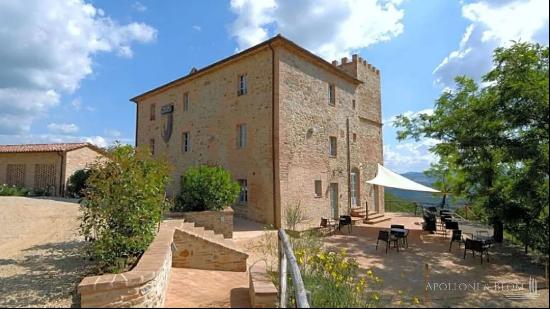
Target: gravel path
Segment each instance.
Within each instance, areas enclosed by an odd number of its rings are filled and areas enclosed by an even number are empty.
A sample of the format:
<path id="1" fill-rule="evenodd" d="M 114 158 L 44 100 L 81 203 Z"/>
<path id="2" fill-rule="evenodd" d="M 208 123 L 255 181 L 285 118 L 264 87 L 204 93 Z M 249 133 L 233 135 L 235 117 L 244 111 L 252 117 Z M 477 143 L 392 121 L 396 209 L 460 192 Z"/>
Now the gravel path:
<path id="1" fill-rule="evenodd" d="M 78 298 L 75 288 L 91 266 L 84 257 L 82 249 L 84 244 L 82 238 L 78 236 L 79 216 L 79 205 L 72 200 L 58 200 L 39 198 L 9 197 L 0 197 L 0 307 L 67 307 L 78 306 Z"/>

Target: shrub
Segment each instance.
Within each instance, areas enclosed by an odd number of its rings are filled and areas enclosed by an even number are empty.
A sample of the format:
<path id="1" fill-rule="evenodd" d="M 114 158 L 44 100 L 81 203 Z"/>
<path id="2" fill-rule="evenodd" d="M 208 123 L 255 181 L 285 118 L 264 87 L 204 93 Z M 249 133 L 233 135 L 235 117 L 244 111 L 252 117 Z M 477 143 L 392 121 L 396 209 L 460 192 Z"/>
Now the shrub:
<path id="1" fill-rule="evenodd" d="M 1 185 L 0 186 L 0 196 L 25 196 L 28 194 L 29 190 L 25 188 L 21 187 L 4 184 L 3 184 Z"/>
<path id="2" fill-rule="evenodd" d="M 237 182 L 233 181 L 229 172 L 221 167 L 211 167 L 203 165 L 196 167 L 190 167 L 183 175 L 181 181 L 181 192 L 177 198 L 174 210 L 179 211 L 194 211 L 217 210 L 221 210 L 227 206 L 235 202 L 240 192 L 240 186 Z"/>
<path id="3" fill-rule="evenodd" d="M 285 209 L 284 215 L 286 226 L 289 230 L 294 232 L 299 225 L 308 221 L 309 220 L 305 213 L 305 210 L 301 207 L 301 203 L 299 200 L 298 202 L 289 204 L 287 206 Z"/>
<path id="4" fill-rule="evenodd" d="M 80 229 L 81 233 L 89 243 L 89 252 L 92 258 L 97 262 L 100 272 L 120 272 L 132 265 L 147 248 L 154 238 L 164 210 L 166 206 L 165 187 L 168 182 L 168 167 L 164 162 L 153 159 L 147 151 L 139 151 L 130 146 L 123 146 L 117 144 L 108 150 L 107 156 L 108 160 L 96 161 L 91 167 L 84 198 L 82 202 L 83 217 Z"/>
<path id="5" fill-rule="evenodd" d="M 86 187 L 86 182 L 89 177 L 90 173 L 90 169 L 81 169 L 74 172 L 69 178 L 67 186 L 67 192 L 69 196 L 74 197 L 84 197 L 84 191 Z"/>

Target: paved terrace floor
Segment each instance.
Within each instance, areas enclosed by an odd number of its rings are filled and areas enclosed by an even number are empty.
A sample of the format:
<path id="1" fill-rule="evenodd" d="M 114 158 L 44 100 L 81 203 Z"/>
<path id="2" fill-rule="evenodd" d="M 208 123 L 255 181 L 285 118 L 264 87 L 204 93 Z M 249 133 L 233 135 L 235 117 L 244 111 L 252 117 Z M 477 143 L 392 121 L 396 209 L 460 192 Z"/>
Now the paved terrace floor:
<path id="1" fill-rule="evenodd" d="M 428 263 L 430 268 L 429 283 L 479 283 L 490 288 L 480 291 L 461 292 L 457 291 L 435 291 L 430 293 L 430 307 L 463 307 L 467 306 L 480 307 L 548 307 L 548 289 L 540 290 L 537 298 L 525 300 L 514 300 L 506 298 L 503 292 L 494 289 L 494 283 L 517 283 L 527 285 L 530 276 L 536 278 L 541 287 L 544 283 L 544 270 L 524 256 L 520 248 L 508 246 L 496 246 L 491 249 L 490 261 L 480 265 L 479 255 L 474 258 L 469 254 L 463 259 L 464 250 L 454 244 L 453 250 L 449 253 L 449 239 L 444 237 L 443 233 L 428 234 L 421 231 L 421 218 L 389 213 L 390 220 L 371 226 L 361 224 L 354 226 L 351 234 L 347 235 L 347 229 L 323 238 L 326 246 L 338 250 L 344 247 L 350 256 L 357 259 L 363 271 L 370 269 L 383 280 L 383 305 L 408 307 L 410 298 L 414 296 L 423 298 L 424 292 L 423 266 Z M 166 302 L 166 307 L 249 307 L 248 290 L 248 279 L 246 273 L 223 272 L 186 269 L 173 269 L 172 277 Z M 248 265 L 256 261 L 269 259 L 270 253 L 276 252 L 276 235 L 274 231 L 265 231 L 262 225 L 239 218 L 235 218 L 234 241 L 250 255 Z M 394 248 L 386 254 L 384 246 L 375 249 L 378 230 L 382 228 L 387 229 L 392 224 L 402 224 L 411 231 L 409 238 L 409 247 L 397 253 Z M 483 227 L 461 224 L 461 228 L 474 230 Z M 398 297 L 400 290 L 404 296 Z M 404 302 L 399 305 L 399 298 Z"/>

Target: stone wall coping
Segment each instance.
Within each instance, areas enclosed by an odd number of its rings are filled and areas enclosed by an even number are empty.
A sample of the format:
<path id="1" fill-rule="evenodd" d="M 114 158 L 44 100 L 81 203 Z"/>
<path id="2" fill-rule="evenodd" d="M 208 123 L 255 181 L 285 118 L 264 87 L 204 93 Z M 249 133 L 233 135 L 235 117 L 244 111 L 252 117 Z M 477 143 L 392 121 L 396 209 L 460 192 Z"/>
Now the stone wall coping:
<path id="1" fill-rule="evenodd" d="M 183 224 L 183 220 L 172 220 L 167 223 L 162 223 L 160 229 L 155 238 L 148 248 L 141 257 L 137 264 L 132 270 L 118 274 L 106 274 L 95 276 L 89 276 L 84 278 L 78 286 L 79 293 L 86 293 L 136 287 L 140 286 L 156 278 L 160 273 L 166 258 L 171 252 L 171 244 L 173 240 L 174 230 L 177 226 Z"/>
<path id="2" fill-rule="evenodd" d="M 232 207 L 227 207 L 222 210 L 215 210 L 195 211 L 182 212 L 180 211 L 171 211 L 166 213 L 166 216 L 170 218 L 180 218 L 186 215 L 187 214 L 200 214 L 221 213 L 234 213 L 234 211 Z"/>

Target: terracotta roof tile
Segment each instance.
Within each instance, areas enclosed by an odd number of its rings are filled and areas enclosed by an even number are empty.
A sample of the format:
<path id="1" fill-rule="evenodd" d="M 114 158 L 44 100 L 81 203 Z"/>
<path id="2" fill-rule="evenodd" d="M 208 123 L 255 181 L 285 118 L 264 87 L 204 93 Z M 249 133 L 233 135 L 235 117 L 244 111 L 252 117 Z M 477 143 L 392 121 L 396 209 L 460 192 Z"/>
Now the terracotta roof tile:
<path id="1" fill-rule="evenodd" d="M 31 152 L 53 152 L 68 151 L 84 147 L 90 147 L 94 149 L 98 148 L 88 143 L 56 143 L 54 144 L 32 144 L 10 145 L 0 145 L 0 153 L 8 153 Z"/>

